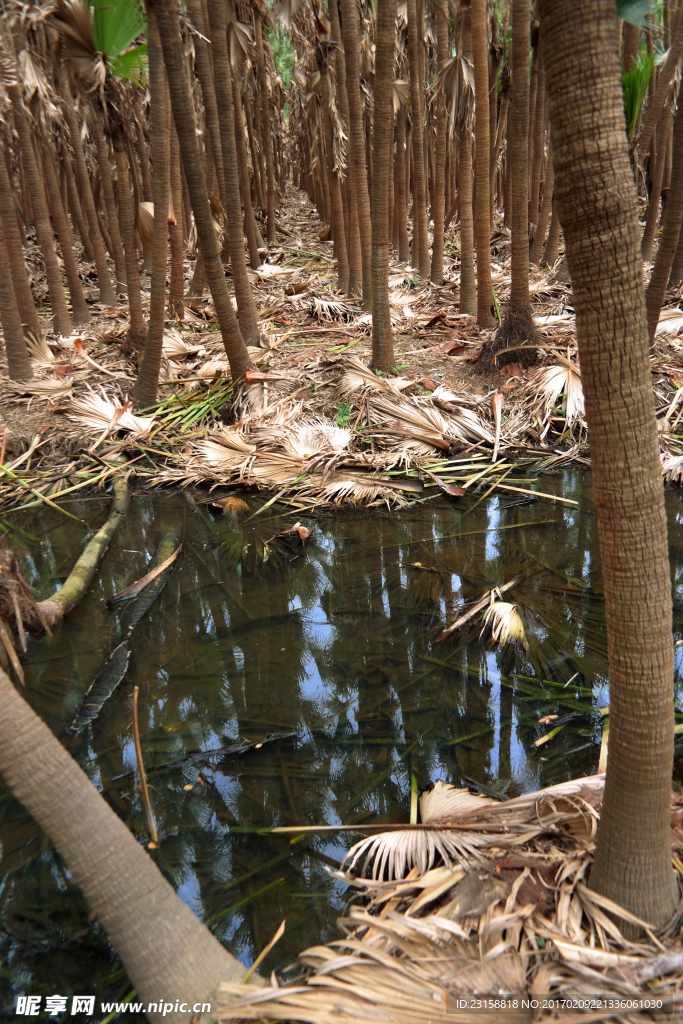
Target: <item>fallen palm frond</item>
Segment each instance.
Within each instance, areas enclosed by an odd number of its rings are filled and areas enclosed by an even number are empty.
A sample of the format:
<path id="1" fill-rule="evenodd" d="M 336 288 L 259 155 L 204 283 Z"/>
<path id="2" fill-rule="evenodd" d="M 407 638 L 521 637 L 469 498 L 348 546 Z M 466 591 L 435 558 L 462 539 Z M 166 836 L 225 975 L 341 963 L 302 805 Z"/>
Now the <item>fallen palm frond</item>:
<path id="1" fill-rule="evenodd" d="M 130 405 L 116 406 L 107 398 L 92 391 L 82 397 L 74 400 L 70 403 L 69 410 L 70 418 L 86 426 L 98 429 L 122 430 L 137 435 L 148 434 L 155 422 L 154 418 L 139 417 L 130 412 Z"/>
<path id="2" fill-rule="evenodd" d="M 36 367 L 52 368 L 55 362 L 55 358 L 54 354 L 49 347 L 44 337 L 32 330 L 27 328 L 25 332 L 26 343 L 32 364 Z"/>
<path id="3" fill-rule="evenodd" d="M 492 603 L 488 608 L 484 617 L 484 624 L 481 635 L 483 635 L 487 626 L 491 626 L 491 642 L 503 644 L 511 642 L 519 642 L 525 651 L 528 650 L 528 646 L 523 622 L 518 609 L 516 605 L 508 602 L 498 601 Z"/>
<path id="4" fill-rule="evenodd" d="M 342 920 L 343 939 L 306 950 L 301 954 L 302 975 L 290 985 L 265 987 L 222 984 L 219 1020 L 280 1020 L 328 1024 L 377 1024 L 379 1020 L 403 1024 L 472 1020 L 472 1009 L 452 999 L 474 994 L 519 997 L 584 1000 L 591 995 L 627 1002 L 654 997 L 678 1005 L 683 977 L 683 953 L 656 940 L 647 924 L 587 887 L 601 805 L 604 775 L 571 781 L 500 803 L 439 783 L 419 801 L 423 823 L 441 824 L 442 831 L 415 828 L 381 834 L 358 843 L 345 858 L 348 865 L 372 864 L 372 878 L 334 871 L 333 875 L 361 891 L 369 902 L 365 907 L 352 906 Z M 507 1019 L 505 1007 L 475 1013 L 488 1024 Z M 636 941 L 624 935 L 623 925 L 642 929 L 645 937 Z M 680 817 L 680 806 L 672 799 L 672 823 Z"/>
<path id="5" fill-rule="evenodd" d="M 337 387 L 338 397 L 343 400 L 367 391 L 383 394 L 397 393 L 410 386 L 412 382 L 405 378 L 388 378 L 379 376 L 355 356 L 348 356 L 344 361 L 344 371 Z"/>
<path id="6" fill-rule="evenodd" d="M 528 386 L 528 393 L 537 401 L 533 410 L 545 426 L 542 435 L 546 434 L 550 426 L 551 417 L 559 411 L 563 413 L 566 421 L 566 426 L 570 429 L 577 423 L 585 428 L 585 412 L 583 391 L 579 369 L 565 361 L 564 365 L 554 365 L 540 369 L 532 377 Z M 561 399 L 561 406 L 557 407 L 557 401 Z"/>
<path id="7" fill-rule="evenodd" d="M 660 457 L 663 476 L 666 482 L 681 482 L 683 479 L 683 455 L 674 456 L 662 453 Z"/>
<path id="8" fill-rule="evenodd" d="M 36 398 L 40 400 L 53 402 L 72 395 L 72 385 L 70 381 L 60 380 L 49 378 L 45 379 L 33 378 L 28 381 L 3 381 L 3 392 L 20 397 Z"/>
<path id="9" fill-rule="evenodd" d="M 668 308 L 661 311 L 656 331 L 656 336 L 673 336 L 677 335 L 683 325 L 683 311 L 677 306 L 672 308 Z"/>

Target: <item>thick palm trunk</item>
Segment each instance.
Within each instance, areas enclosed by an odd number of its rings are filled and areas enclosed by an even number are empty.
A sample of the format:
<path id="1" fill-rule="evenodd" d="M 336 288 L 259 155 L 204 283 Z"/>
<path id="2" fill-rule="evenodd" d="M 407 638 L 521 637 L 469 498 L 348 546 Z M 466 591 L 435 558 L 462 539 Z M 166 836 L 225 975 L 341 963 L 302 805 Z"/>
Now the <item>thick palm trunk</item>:
<path id="1" fill-rule="evenodd" d="M 418 34 L 418 17 L 416 0 L 407 0 L 407 20 L 408 56 L 410 80 L 413 170 L 413 240 L 412 263 L 424 280 L 429 277 L 430 267 L 427 219 L 427 205 L 423 140 L 422 80 L 420 74 L 419 52 L 421 44 Z"/>
<path id="2" fill-rule="evenodd" d="M 41 328 L 26 270 L 12 187 L 5 159 L 0 155 L 0 222 L 3 226 L 6 251 L 12 277 L 13 289 L 22 323 L 40 335 Z"/>
<path id="3" fill-rule="evenodd" d="M 681 230 L 681 222 L 683 218 L 683 109 L 677 116 L 673 134 L 672 155 L 672 175 L 666 214 L 653 270 L 646 294 L 646 307 L 650 341 L 653 342 Z"/>
<path id="4" fill-rule="evenodd" d="M 247 344 L 258 346 L 260 341 L 257 310 L 247 272 L 235 133 L 235 121 L 232 88 L 232 74 L 227 45 L 227 9 L 223 0 L 209 0 L 208 5 L 213 53 L 214 81 L 217 102 L 222 113 L 221 140 L 227 204 L 226 211 L 229 249 L 235 292 L 238 308 L 238 318 L 242 336 Z"/>
<path id="5" fill-rule="evenodd" d="M 371 241 L 372 234 L 364 133 L 360 94 L 360 70 L 358 24 L 358 12 L 356 0 L 341 0 L 342 32 L 345 62 L 348 111 L 349 152 L 348 165 L 348 183 L 354 199 L 362 267 L 362 290 L 364 306 L 369 310 L 372 306 Z M 354 241 L 353 237 L 354 225 L 352 224 L 352 251 Z"/>
<path id="6" fill-rule="evenodd" d="M 126 338 L 126 349 L 131 353 L 142 353 L 147 336 L 147 328 L 143 313 L 137 251 L 135 244 L 135 226 L 130 186 L 128 160 L 123 132 L 120 126 L 112 125 L 112 138 L 117 174 L 120 224 L 125 250 L 127 289 L 130 323 Z"/>
<path id="7" fill-rule="evenodd" d="M 388 281 L 389 271 L 389 194 L 392 182 L 393 96 L 394 43 L 396 11 L 396 0 L 377 0 L 377 22 L 374 95 L 372 212 L 372 268 L 373 290 L 372 327 L 372 368 L 390 371 L 394 364 L 393 341 Z"/>
<path id="8" fill-rule="evenodd" d="M 473 55 L 475 87 L 476 135 L 476 156 L 475 165 L 476 187 L 476 226 L 477 274 L 477 321 L 480 327 L 489 328 L 495 326 L 491 311 L 493 301 L 490 258 L 489 152 L 489 121 L 488 74 L 486 0 L 472 0 L 471 9 L 472 51 Z"/>
<path id="9" fill-rule="evenodd" d="M 116 294 L 112 284 L 107 264 L 104 244 L 97 215 L 83 149 L 79 123 L 65 76 L 57 68 L 57 86 L 64 104 L 64 110 L 74 157 L 74 165 L 80 200 L 88 223 L 90 242 L 92 246 L 100 293 L 100 303 L 112 307 L 116 302 Z"/>
<path id="10" fill-rule="evenodd" d="M 431 282 L 440 286 L 443 281 L 445 194 L 446 149 L 447 143 L 447 113 L 444 96 L 440 91 L 437 98 L 435 160 L 432 217 L 434 223 L 431 268 Z M 437 39 L 437 62 L 439 71 L 443 68 L 448 58 L 448 17 L 447 4 L 441 2 L 436 9 Z"/>
<path id="11" fill-rule="evenodd" d="M 482 360 L 489 361 L 495 351 L 518 344 L 526 345 L 534 341 L 536 334 L 529 298 L 529 259 L 528 158 L 527 136 L 529 129 L 529 62 L 530 0 L 512 0 L 512 92 L 508 147 L 508 173 L 512 178 L 511 251 L 511 295 L 504 321 L 496 335 L 492 348 L 485 350 Z M 510 357 L 528 366 L 536 360 L 534 350 L 522 349 Z"/>
<path id="12" fill-rule="evenodd" d="M 33 148 L 32 134 L 19 85 L 9 83 L 6 87 L 12 106 L 14 121 L 19 137 L 22 161 L 24 168 L 32 204 L 36 234 L 45 269 L 55 329 L 60 335 L 69 335 L 72 330 L 72 321 L 68 311 L 60 269 L 55 250 L 53 233 L 44 190 Z"/>
<path id="13" fill-rule="evenodd" d="M 154 5 L 156 11 L 168 81 L 174 122 L 177 130 L 181 154 L 190 196 L 204 268 L 211 293 L 233 379 L 242 375 L 251 365 L 229 295 L 207 194 L 205 174 L 198 141 L 194 113 L 183 53 L 177 11 L 163 0 L 155 0 Z"/>
<path id="14" fill-rule="evenodd" d="M 74 252 L 72 231 L 63 205 L 60 186 L 51 153 L 44 147 L 42 154 L 43 177 L 50 205 L 52 221 L 62 254 L 62 260 L 71 298 L 73 324 L 79 325 L 88 323 L 91 318 L 89 309 L 85 300 Z"/>
<path id="15" fill-rule="evenodd" d="M 230 955 L 175 893 L 150 856 L 102 798 L 95 786 L 16 690 L 4 672 L 0 672 L 0 774 L 15 798 L 22 804 L 53 843 L 88 902 L 92 912 L 106 930 L 142 1002 L 175 1003 L 176 999 L 216 1003 L 216 986 L 223 980 L 240 981 L 245 967 Z M 189 1022 L 192 1013 L 150 1013 L 153 1022 Z"/>
<path id="16" fill-rule="evenodd" d="M 27 380 L 33 377 L 33 372 L 24 335 L 14 290 L 9 258 L 5 244 L 5 237 L 2 218 L 0 220 L 0 322 L 2 326 L 10 379 L 15 380 Z M 4 162 L 0 157 L 0 162 Z"/>
<path id="17" fill-rule="evenodd" d="M 349 283 L 349 269 L 347 255 L 344 216 L 340 179 L 334 165 L 334 147 L 333 128 L 330 110 L 330 88 L 328 62 L 328 55 L 325 51 L 319 64 L 322 102 L 322 111 L 328 174 L 333 212 L 334 230 L 334 254 L 337 261 L 337 289 L 348 293 Z"/>
<path id="18" fill-rule="evenodd" d="M 590 448 L 604 586 L 610 680 L 610 738 L 606 782 L 590 886 L 658 928 L 671 916 L 678 899 L 670 858 L 669 817 L 674 728 L 671 598 L 666 523 L 650 368 L 635 191 L 624 124 L 616 14 L 613 0 L 581 0 L 560 4 L 553 0 L 538 0 L 547 66 L 554 68 L 547 85 L 555 169 L 555 195 L 563 229 L 572 284 Z M 600 96 L 600 117 L 595 116 L 595 96 Z"/>
<path id="19" fill-rule="evenodd" d="M 107 144 L 104 128 L 104 120 L 100 110 L 95 110 L 94 103 L 91 107 L 93 120 L 93 128 L 92 133 L 96 147 L 102 192 L 108 225 L 108 230 L 111 247 L 110 252 L 115 265 L 116 283 L 117 292 L 125 292 L 127 286 L 125 257 L 121 237 Z"/>
<path id="20" fill-rule="evenodd" d="M 182 182 L 180 149 L 175 125 L 171 122 L 170 127 L 169 172 L 169 182 L 171 202 L 174 214 L 169 225 L 171 264 L 169 295 L 169 311 L 180 320 L 184 320 L 184 275 Z"/>
<path id="21" fill-rule="evenodd" d="M 267 192 L 267 241 L 269 245 L 277 245 L 276 221 L 275 176 L 270 111 L 270 85 L 265 60 L 262 25 L 260 16 L 256 11 L 254 17 L 258 75 L 261 98 L 261 111 L 263 146 L 265 152 L 266 164 Z"/>
<path id="22" fill-rule="evenodd" d="M 169 162 L 170 138 L 166 81 L 158 27 L 153 4 L 148 0 L 146 4 L 149 75 L 149 84 L 151 96 L 151 137 L 154 172 L 153 183 L 153 199 L 155 211 L 161 212 L 154 219 L 152 246 L 150 312 L 147 338 L 134 391 L 134 401 L 137 408 L 149 407 L 156 401 L 163 345 L 166 291 L 168 235 L 167 213 L 169 202 Z"/>

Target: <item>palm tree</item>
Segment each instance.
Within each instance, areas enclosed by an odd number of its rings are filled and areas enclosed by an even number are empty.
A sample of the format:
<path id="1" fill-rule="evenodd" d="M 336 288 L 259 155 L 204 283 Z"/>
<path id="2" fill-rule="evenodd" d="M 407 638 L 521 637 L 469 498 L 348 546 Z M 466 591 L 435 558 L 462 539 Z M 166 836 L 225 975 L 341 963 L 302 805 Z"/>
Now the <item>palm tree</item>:
<path id="1" fill-rule="evenodd" d="M 236 318 L 228 291 L 206 188 L 206 179 L 197 136 L 197 129 L 184 59 L 177 8 L 164 0 L 154 2 L 158 22 L 174 120 L 203 262 L 233 379 L 237 379 L 252 365 Z"/>
<path id="2" fill-rule="evenodd" d="M 476 131 L 476 158 L 475 163 L 476 201 L 477 301 L 477 321 L 480 327 L 488 328 L 496 325 L 491 313 L 492 299 L 492 287 L 490 257 L 489 151 L 490 146 L 489 133 L 488 62 L 486 0 L 471 0 L 471 15 L 472 46 L 475 84 Z"/>
<path id="3" fill-rule="evenodd" d="M 377 9 L 374 99 L 373 138 L 372 216 L 372 278 L 373 282 L 372 307 L 372 368 L 388 371 L 394 366 L 394 360 L 388 278 L 389 274 L 389 192 L 392 186 L 393 90 L 395 43 L 396 0 L 378 0 Z"/>
<path id="4" fill-rule="evenodd" d="M 316 51 L 320 76 L 325 149 L 328 176 L 334 223 L 334 251 L 337 262 L 337 289 L 345 292 L 349 292 L 349 269 L 347 256 L 344 212 L 340 179 L 335 164 L 334 141 L 331 106 L 331 93 L 329 77 L 329 64 L 330 48 L 327 42 L 321 41 Z"/>
<path id="5" fill-rule="evenodd" d="M 408 58 L 410 74 L 410 86 L 413 164 L 413 244 L 412 261 L 420 276 L 427 280 L 430 275 L 429 245 L 427 219 L 427 205 L 423 143 L 424 133 L 423 129 L 424 117 L 422 92 L 424 77 L 420 75 L 420 68 L 418 38 L 418 17 L 416 0 L 407 0 L 407 16 Z"/>
<path id="6" fill-rule="evenodd" d="M 42 332 L 30 286 L 23 254 L 21 238 L 17 222 L 13 191 L 5 160 L 0 158 L 0 221 L 3 227 L 8 260 L 11 271 L 15 297 L 22 323 L 28 327 L 38 335 Z"/>
<path id="7" fill-rule="evenodd" d="M 447 139 L 447 114 L 444 97 L 440 92 L 437 97 L 435 164 L 434 175 L 434 189 L 432 207 L 432 217 L 434 224 L 431 269 L 431 282 L 438 285 L 443 283 L 443 258 L 445 203 L 445 174 Z M 447 4 L 442 0 L 436 3 L 437 47 L 437 59 L 438 71 L 442 72 L 448 58 L 448 17 Z"/>
<path id="8" fill-rule="evenodd" d="M 650 342 L 653 342 L 674 258 L 679 241 L 683 216 L 683 109 L 676 116 L 673 133 L 671 181 L 663 228 L 651 277 L 646 293 L 646 303 Z"/>
<path id="9" fill-rule="evenodd" d="M 670 798 L 674 719 L 671 602 L 666 523 L 649 358 L 648 335 L 640 259 L 636 196 L 625 128 L 620 76 L 617 19 L 614 0 L 576 0 L 560 4 L 552 0 L 538 0 L 543 44 L 549 68 L 547 86 L 555 170 L 555 190 L 571 277 L 589 435 L 604 586 L 610 677 L 610 745 L 605 788 L 590 886 L 658 928 L 669 919 L 679 901 L 670 856 Z M 595 119 L 595 96 L 600 96 L 600 117 Z"/>
<path id="10" fill-rule="evenodd" d="M 9 258 L 5 243 L 4 221 L 0 218 L 0 321 L 3 331 L 5 348 L 7 355 L 9 373 L 11 380 L 29 380 L 33 373 L 15 295 Z M 4 164 L 4 160 L 0 157 L 0 164 Z"/>
<path id="11" fill-rule="evenodd" d="M 262 22 L 260 13 L 255 10 L 254 14 L 257 63 L 261 101 L 261 116 L 262 138 L 266 161 L 267 199 L 267 241 L 269 245 L 277 245 L 276 222 L 275 179 L 272 136 L 270 130 L 270 84 L 265 61 Z"/>

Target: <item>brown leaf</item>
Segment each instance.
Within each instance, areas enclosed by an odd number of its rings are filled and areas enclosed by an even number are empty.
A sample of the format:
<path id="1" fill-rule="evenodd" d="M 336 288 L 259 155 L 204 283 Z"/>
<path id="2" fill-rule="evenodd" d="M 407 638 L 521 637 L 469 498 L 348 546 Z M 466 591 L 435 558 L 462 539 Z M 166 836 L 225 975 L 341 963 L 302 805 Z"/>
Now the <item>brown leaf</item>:
<path id="1" fill-rule="evenodd" d="M 423 378 L 419 383 L 426 389 L 433 392 L 440 386 L 436 381 L 431 378 Z"/>
<path id="2" fill-rule="evenodd" d="M 500 389 L 501 392 L 506 394 L 513 390 L 518 386 L 518 382 L 516 380 L 512 380 L 507 383 L 501 386 Z"/>
<path id="3" fill-rule="evenodd" d="M 504 376 L 513 377 L 511 376 L 521 377 L 523 373 L 522 366 L 518 363 L 510 363 L 500 368 L 500 374 Z"/>
<path id="4" fill-rule="evenodd" d="M 453 356 L 460 354 L 466 350 L 467 346 L 457 341 L 453 341 L 445 344 L 442 350 L 444 354 Z"/>
<path id="5" fill-rule="evenodd" d="M 429 476 L 436 482 L 440 489 L 450 496 L 457 497 L 463 496 L 466 492 L 465 488 L 447 483 L 434 474 L 430 473 Z"/>
<path id="6" fill-rule="evenodd" d="M 547 724 L 554 720 L 558 718 L 558 716 L 554 714 L 549 714 L 539 719 L 539 724 Z"/>
<path id="7" fill-rule="evenodd" d="M 144 588 L 157 577 L 170 565 L 175 561 L 180 551 L 180 545 L 171 556 L 165 560 L 159 565 L 133 584 L 124 590 L 114 595 L 107 603 L 110 606 L 123 600 L 129 599 L 137 597 Z"/>

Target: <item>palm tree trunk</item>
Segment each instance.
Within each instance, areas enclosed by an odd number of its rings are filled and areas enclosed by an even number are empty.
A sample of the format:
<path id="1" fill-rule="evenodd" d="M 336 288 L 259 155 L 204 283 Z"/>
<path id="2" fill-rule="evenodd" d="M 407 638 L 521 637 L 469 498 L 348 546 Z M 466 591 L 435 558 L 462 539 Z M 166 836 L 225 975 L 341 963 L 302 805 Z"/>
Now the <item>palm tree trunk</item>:
<path id="1" fill-rule="evenodd" d="M 90 238 L 90 234 L 79 196 L 70 155 L 64 146 L 60 153 L 60 163 L 66 182 L 67 198 L 68 204 L 66 209 L 70 210 L 72 222 L 75 226 L 83 247 L 83 259 L 90 264 L 95 262 L 94 250 Z"/>
<path id="2" fill-rule="evenodd" d="M 100 302 L 104 305 L 113 307 L 116 303 L 116 293 L 112 285 L 106 258 L 105 250 L 94 201 L 83 149 L 79 123 L 65 75 L 57 67 L 56 72 L 56 82 L 58 91 L 62 99 L 71 145 L 74 155 L 74 166 L 79 195 L 89 227 L 89 238 L 93 249 L 94 259 L 100 292 Z"/>
<path id="3" fill-rule="evenodd" d="M 460 283 L 459 312 L 476 316 L 477 308 L 477 291 L 474 266 L 474 233 L 472 167 L 472 132 L 470 126 L 464 125 L 458 134 L 458 201 L 460 224 Z M 471 62 L 472 56 L 471 33 L 471 12 L 466 8 L 463 12 L 462 31 L 462 47 L 464 57 Z"/>
<path id="4" fill-rule="evenodd" d="M 260 15 L 255 11 L 254 15 L 257 65 L 261 98 L 261 112 L 263 144 L 266 160 L 267 194 L 267 240 L 269 245 L 277 245 L 276 221 L 275 177 L 270 112 L 270 84 L 266 67 L 264 50 L 262 24 Z"/>
<path id="5" fill-rule="evenodd" d="M 247 272 L 236 143 L 232 82 L 232 74 L 227 45 L 227 9 L 223 0 L 209 0 L 208 5 L 213 54 L 214 80 L 217 102 L 222 113 L 221 140 L 227 204 L 226 211 L 229 248 L 235 292 L 238 308 L 238 318 L 243 338 L 247 344 L 258 346 L 260 341 L 257 312 L 253 293 Z"/>
<path id="6" fill-rule="evenodd" d="M 472 0 L 471 11 L 472 46 L 475 84 L 476 136 L 476 159 L 475 164 L 476 186 L 476 226 L 477 274 L 477 321 L 480 327 L 488 328 L 496 325 L 491 313 L 493 299 L 490 260 L 489 152 L 489 120 L 486 0 Z"/>
<path id="7" fill-rule="evenodd" d="M 326 155 L 334 222 L 334 254 L 337 261 L 337 289 L 348 293 L 349 285 L 349 269 L 347 257 L 344 215 L 340 180 L 334 166 L 334 145 L 333 128 L 330 110 L 330 90 L 328 60 L 328 55 L 326 51 L 319 65 L 321 87 L 323 126 L 324 126 Z"/>
<path id="8" fill-rule="evenodd" d="M 9 257 L 5 243 L 4 221 L 0 218 L 0 322 L 2 326 L 10 379 L 15 380 L 27 380 L 32 378 L 33 373 L 15 295 Z"/>
<path id="9" fill-rule="evenodd" d="M 71 299 L 73 322 L 77 325 L 89 323 L 91 316 L 83 292 L 74 254 L 73 239 L 70 225 L 62 203 L 61 190 L 50 150 L 45 147 L 41 155 L 44 181 L 52 214 L 52 220 L 62 254 L 62 259 Z"/>
<path id="10" fill-rule="evenodd" d="M 666 156 L 672 125 L 672 120 L 669 110 L 665 109 L 660 117 L 657 134 L 657 146 L 652 185 L 646 216 L 645 226 L 641 243 L 641 255 L 644 262 L 651 262 L 655 235 L 659 214 Z"/>
<path id="11" fill-rule="evenodd" d="M 154 210 L 160 212 L 154 219 L 152 246 L 150 311 L 148 334 L 134 390 L 134 403 L 137 408 L 146 408 L 156 401 L 163 346 L 167 272 L 168 227 L 170 138 L 166 79 L 158 27 L 154 7 L 150 0 L 146 3 L 149 81 L 151 100 L 151 131 L 152 159 L 154 168 L 153 187 Z"/>
<path id="12" fill-rule="evenodd" d="M 389 193 L 392 181 L 393 101 L 393 89 L 395 42 L 396 0 L 378 0 L 377 8 L 373 132 L 372 235 L 372 278 L 373 282 L 372 335 L 372 367 L 387 372 L 394 366 L 393 340 L 389 297 Z"/>
<path id="13" fill-rule="evenodd" d="M 543 199 L 535 234 L 529 257 L 532 264 L 538 265 L 543 249 L 553 204 L 554 170 L 551 144 L 549 142 L 547 165 L 543 191 Z"/>
<path id="14" fill-rule="evenodd" d="M 244 103 L 246 115 L 247 129 L 252 162 L 252 166 L 257 206 L 263 212 L 265 207 L 264 196 L 261 179 L 261 165 L 255 135 L 254 112 L 248 87 L 245 93 Z"/>
<path id="15" fill-rule="evenodd" d="M 425 280 L 430 276 L 430 265 L 428 241 L 425 172 L 423 141 L 422 81 L 420 74 L 419 48 L 421 44 L 418 35 L 418 16 L 416 0 L 407 0 L 407 32 L 410 81 L 413 169 L 413 244 L 412 263 Z"/>
<path id="16" fill-rule="evenodd" d="M 41 334 L 41 327 L 30 286 L 23 253 L 12 186 L 4 158 L 0 156 L 0 222 L 4 228 L 5 245 L 13 284 L 13 289 L 22 323 L 39 335 Z"/>
<path id="17" fill-rule="evenodd" d="M 135 227 L 129 175 L 128 160 L 122 126 L 112 124 L 111 131 L 117 175 L 120 227 L 125 248 L 126 276 L 130 323 L 126 338 L 125 348 L 131 353 L 142 353 L 147 336 L 147 327 L 143 315 L 137 251 L 135 244 Z"/>
<path id="18" fill-rule="evenodd" d="M 182 190 L 181 159 L 178 138 L 175 125 L 170 123 L 169 182 L 171 201 L 174 213 L 174 217 L 169 225 L 171 264 L 169 296 L 169 311 L 180 320 L 184 320 L 184 272 Z"/>
<path id="19" fill-rule="evenodd" d="M 547 265 L 551 265 L 557 260 L 559 253 L 559 246 L 561 230 L 560 222 L 555 201 L 553 199 L 553 209 L 551 222 L 542 262 Z"/>
<path id="20" fill-rule="evenodd" d="M 504 67 L 502 74 L 502 84 L 503 90 L 500 111 L 498 119 L 496 134 L 492 151 L 490 155 L 490 187 L 492 194 L 494 191 L 495 177 L 501 148 L 506 132 L 510 101 L 511 92 L 510 83 L 510 75 L 507 67 Z"/>
<path id="21" fill-rule="evenodd" d="M 167 75 L 174 121 L 194 215 L 198 239 L 204 266 L 232 375 L 235 380 L 252 366 L 235 315 L 227 286 L 218 243 L 208 200 L 204 168 L 196 132 L 196 125 L 180 35 L 177 11 L 162 0 L 154 0 Z"/>
<path id="22" fill-rule="evenodd" d="M 360 65 L 358 27 L 358 13 L 356 0 L 341 0 L 342 30 L 345 63 L 348 112 L 349 154 L 348 181 L 354 200 L 362 268 L 362 289 L 364 308 L 370 310 L 372 305 L 371 239 L 372 235 L 364 134 L 360 95 Z M 354 244 L 353 232 L 355 228 L 352 223 L 352 253 Z"/>
<path id="23" fill-rule="evenodd" d="M 247 152 L 244 130 L 246 118 L 244 113 L 240 85 L 236 74 L 232 75 L 232 84 L 235 118 L 235 134 L 240 192 L 244 215 L 244 233 L 247 239 L 250 266 L 253 270 L 262 265 L 258 249 L 257 230 L 252 204 Z"/>
<path id="24" fill-rule="evenodd" d="M 671 186 L 664 224 L 652 273 L 646 293 L 646 302 L 648 326 L 651 344 L 653 342 L 681 230 L 681 222 L 683 218 L 683 109 L 677 115 L 673 133 Z"/>
<path id="25" fill-rule="evenodd" d="M 143 116 L 139 92 L 135 91 L 133 95 L 133 106 L 135 114 L 134 122 L 135 126 L 137 152 L 140 163 L 143 199 L 146 202 L 153 202 L 153 186 L 150 168 L 147 143 L 143 127 Z"/>
<path id="26" fill-rule="evenodd" d="M 539 47 L 538 68 L 538 77 L 536 93 L 535 121 L 529 124 L 529 128 L 533 133 L 533 156 L 531 168 L 531 179 L 529 201 L 529 221 L 533 224 L 538 224 L 539 208 L 540 184 L 544 157 L 545 123 L 546 112 L 545 107 L 545 64 L 541 47 Z"/>
<path id="27" fill-rule="evenodd" d="M 670 803 L 674 721 L 671 598 L 666 519 L 649 358 L 636 195 L 625 130 L 614 0 L 576 0 L 571 4 L 538 0 L 545 57 L 553 72 L 547 84 L 553 151 L 556 155 L 555 188 L 572 283 L 593 476 L 604 587 L 610 681 L 610 748 L 596 850 L 588 885 L 657 928 L 666 923 L 679 900 L 670 857 Z M 595 117 L 595 97 L 600 95 L 600 117 Z"/>
<path id="28" fill-rule="evenodd" d="M 432 218 L 434 223 L 431 268 L 431 282 L 438 285 L 443 283 L 444 223 L 445 211 L 445 183 L 447 132 L 447 111 L 443 94 L 439 93 L 437 97 L 436 130 L 436 140 Z M 442 2 L 436 6 L 437 48 L 437 63 L 439 71 L 443 68 L 448 58 L 448 19 L 447 4 Z"/>
<path id="29" fill-rule="evenodd" d="M 493 345 L 482 354 L 482 361 L 487 363 L 495 352 L 503 348 L 509 348 L 516 343 L 527 345 L 535 340 L 536 332 L 529 300 L 529 270 L 528 157 L 527 136 L 529 125 L 528 99 L 529 95 L 529 60 L 530 0 L 512 0 L 512 92 L 508 144 L 508 173 L 512 179 L 511 254 L 511 294 L 504 321 L 494 339 Z M 527 366 L 536 361 L 533 350 L 523 349 L 509 356 Z"/>
<path id="30" fill-rule="evenodd" d="M 660 67 L 653 95 L 648 105 L 641 128 L 638 143 L 640 153 L 644 155 L 649 146 L 652 135 L 655 129 L 679 61 L 683 53 L 683 5 L 677 10 L 672 36 L 672 41 L 668 49 L 666 58 Z"/>
<path id="31" fill-rule="evenodd" d="M 68 311 L 60 269 L 55 250 L 53 233 L 44 190 L 33 148 L 32 133 L 20 89 L 17 84 L 7 84 L 6 89 L 12 105 L 14 121 L 19 137 L 21 154 L 32 205 L 37 239 L 40 248 L 45 269 L 55 329 L 60 335 L 69 335 L 72 330 L 72 321 Z"/>
<path id="32" fill-rule="evenodd" d="M 111 255 L 114 262 L 117 282 L 117 292 L 126 291 L 126 266 L 114 192 L 106 138 L 104 130 L 104 120 L 102 115 L 92 102 L 91 107 L 93 123 L 92 132 L 96 147 L 102 192 L 108 225 L 108 231 L 111 243 Z"/>
<path id="33" fill-rule="evenodd" d="M 406 263 L 410 261 L 410 251 L 407 228 L 407 198 L 406 175 L 406 125 L 407 117 L 405 104 L 402 103 L 396 118 L 396 148 L 395 163 L 396 189 L 397 193 L 395 214 L 398 238 L 398 257 L 400 262 Z"/>

